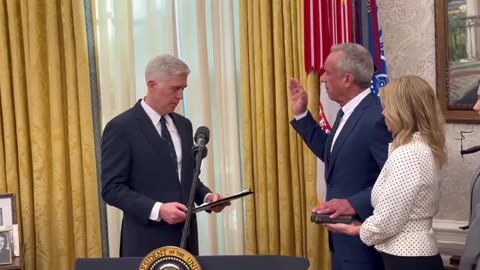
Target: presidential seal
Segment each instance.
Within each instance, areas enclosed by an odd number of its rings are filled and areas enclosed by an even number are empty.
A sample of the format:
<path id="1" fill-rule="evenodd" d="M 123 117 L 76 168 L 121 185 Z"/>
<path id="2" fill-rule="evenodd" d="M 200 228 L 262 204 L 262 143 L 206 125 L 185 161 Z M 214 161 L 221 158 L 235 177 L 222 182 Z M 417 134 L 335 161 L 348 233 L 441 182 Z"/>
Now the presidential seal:
<path id="1" fill-rule="evenodd" d="M 140 265 L 139 270 L 201 270 L 201 267 L 195 257 L 186 251 L 178 247 L 170 246 L 159 248 L 149 253 L 142 261 Z"/>

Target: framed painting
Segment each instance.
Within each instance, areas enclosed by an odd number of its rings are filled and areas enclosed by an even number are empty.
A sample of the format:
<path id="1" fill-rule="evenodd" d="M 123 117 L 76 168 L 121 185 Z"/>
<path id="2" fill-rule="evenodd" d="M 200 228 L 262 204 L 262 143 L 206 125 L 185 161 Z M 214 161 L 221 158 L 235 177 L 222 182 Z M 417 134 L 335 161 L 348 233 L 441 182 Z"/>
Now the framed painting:
<path id="1" fill-rule="evenodd" d="M 437 0 L 435 3 L 435 28 L 436 50 L 436 74 L 437 78 L 436 83 L 437 94 L 441 108 L 448 122 L 475 122 L 480 123 L 479 115 L 473 111 L 473 107 L 478 98 L 477 93 L 480 83 L 480 4 L 478 0 Z"/>

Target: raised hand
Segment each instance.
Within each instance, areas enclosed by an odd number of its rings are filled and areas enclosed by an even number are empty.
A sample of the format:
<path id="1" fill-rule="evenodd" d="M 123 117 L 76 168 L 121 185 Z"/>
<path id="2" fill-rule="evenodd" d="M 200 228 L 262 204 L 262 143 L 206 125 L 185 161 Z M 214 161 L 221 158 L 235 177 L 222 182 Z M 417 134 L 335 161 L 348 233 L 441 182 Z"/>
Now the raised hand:
<path id="1" fill-rule="evenodd" d="M 289 87 L 291 96 L 293 113 L 296 115 L 299 115 L 307 111 L 308 100 L 308 96 L 306 92 L 300 82 L 295 78 L 291 78 L 290 80 Z"/>

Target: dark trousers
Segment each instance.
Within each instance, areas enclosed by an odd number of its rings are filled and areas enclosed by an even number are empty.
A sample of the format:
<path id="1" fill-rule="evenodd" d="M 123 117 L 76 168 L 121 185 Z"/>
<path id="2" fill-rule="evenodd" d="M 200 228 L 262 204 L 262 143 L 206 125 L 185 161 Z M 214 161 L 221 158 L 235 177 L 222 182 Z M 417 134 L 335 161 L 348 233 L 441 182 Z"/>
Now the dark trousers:
<path id="1" fill-rule="evenodd" d="M 417 269 L 422 270 L 440 270 L 444 269 L 443 263 L 441 258 L 439 254 L 432 256 L 396 256 L 384 253 L 381 253 L 383 261 L 385 266 L 385 270 L 413 270 Z"/>

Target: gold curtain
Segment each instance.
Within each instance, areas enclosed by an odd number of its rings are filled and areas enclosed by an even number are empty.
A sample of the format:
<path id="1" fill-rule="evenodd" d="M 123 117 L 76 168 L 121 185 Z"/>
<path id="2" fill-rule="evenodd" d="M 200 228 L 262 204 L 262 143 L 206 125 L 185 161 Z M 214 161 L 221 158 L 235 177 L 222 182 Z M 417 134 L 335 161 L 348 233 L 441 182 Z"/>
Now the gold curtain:
<path id="1" fill-rule="evenodd" d="M 101 257 L 101 244 L 95 151 L 93 132 L 91 96 L 84 7 L 84 0 L 48 1 L 0 0 L 0 192 L 12 192 L 17 194 L 17 209 L 22 240 L 26 248 L 26 269 L 50 270 L 72 269 L 76 257 Z"/>
<path id="2" fill-rule="evenodd" d="M 246 253 L 251 254 L 273 254 L 308 257 L 312 269 L 330 269 L 330 258 L 328 244 L 328 235 L 324 229 L 310 222 L 311 209 L 317 204 L 316 183 L 316 173 L 317 159 L 303 143 L 289 123 L 293 118 L 288 87 L 289 79 L 293 77 L 299 78 L 306 87 L 309 95 L 309 109 L 314 115 L 318 115 L 319 93 L 319 78 L 316 74 L 307 78 L 304 65 L 303 1 L 289 0 L 241 0 L 240 6 L 241 57 L 245 172 L 246 185 L 254 188 L 255 196 L 246 200 Z"/>

